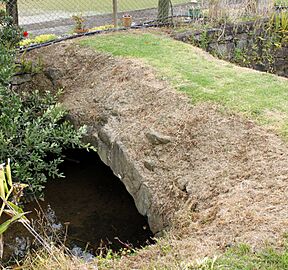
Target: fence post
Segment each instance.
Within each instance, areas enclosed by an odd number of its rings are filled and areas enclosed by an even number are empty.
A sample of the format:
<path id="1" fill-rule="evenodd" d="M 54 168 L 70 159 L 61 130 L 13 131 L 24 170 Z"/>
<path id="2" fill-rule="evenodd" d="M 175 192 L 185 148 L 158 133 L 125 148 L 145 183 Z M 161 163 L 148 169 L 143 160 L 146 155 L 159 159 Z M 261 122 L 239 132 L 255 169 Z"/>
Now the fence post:
<path id="1" fill-rule="evenodd" d="M 13 24 L 18 26 L 19 25 L 18 14 L 18 9 L 17 0 L 8 0 L 6 4 L 6 9 L 7 15 L 12 17 L 13 19 Z"/>
<path id="2" fill-rule="evenodd" d="M 169 7 L 170 1 L 168 0 L 158 0 L 158 22 L 163 23 L 167 23 L 168 21 L 169 11 Z"/>
<path id="3" fill-rule="evenodd" d="M 113 0 L 113 23 L 115 28 L 119 27 L 118 26 L 118 11 L 117 0 Z"/>

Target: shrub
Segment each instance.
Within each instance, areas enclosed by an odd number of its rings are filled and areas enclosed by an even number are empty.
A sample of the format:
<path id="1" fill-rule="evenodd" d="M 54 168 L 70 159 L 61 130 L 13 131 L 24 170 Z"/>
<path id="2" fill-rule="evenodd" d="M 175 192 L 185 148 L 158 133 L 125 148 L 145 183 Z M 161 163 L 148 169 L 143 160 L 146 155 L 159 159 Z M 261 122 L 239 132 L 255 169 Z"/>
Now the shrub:
<path id="1" fill-rule="evenodd" d="M 0 85 L 8 85 L 10 79 L 14 71 L 15 67 L 14 61 L 15 57 L 14 53 L 12 50 L 8 49 L 4 46 L 1 43 L 0 46 Z"/>
<path id="2" fill-rule="evenodd" d="M 13 25 L 12 19 L 6 15 L 5 9 L 0 9 L 0 84 L 7 85 L 11 76 L 13 73 L 15 67 L 14 64 L 14 59 L 15 55 L 13 50 L 16 44 L 22 39 L 21 30 L 19 27 Z M 0 0 L 0 5 L 4 5 L 7 1 Z"/>
<path id="3" fill-rule="evenodd" d="M 47 176 L 54 178 L 63 176 L 58 169 L 58 165 L 63 161 L 61 157 L 62 151 L 64 148 L 88 147 L 81 142 L 81 137 L 86 131 L 85 126 L 76 131 L 72 125 L 64 119 L 66 112 L 57 102 L 57 98 L 48 92 L 41 94 L 37 91 L 33 91 L 29 93 L 20 94 L 2 87 L 0 91 L 0 161 L 5 160 L 7 156 L 12 157 L 13 168 L 13 172 L 17 181 L 29 184 L 30 190 L 38 194 L 42 191 L 44 185 L 47 180 Z"/>
<path id="4" fill-rule="evenodd" d="M 81 142 L 81 138 L 85 131 L 85 126 L 76 131 L 73 126 L 68 122 L 64 120 L 66 112 L 57 102 L 57 97 L 48 92 L 44 93 L 40 93 L 32 90 L 27 93 L 18 93 L 8 88 L 9 82 L 16 68 L 15 61 L 15 52 L 14 47 L 20 42 L 22 33 L 20 29 L 12 24 L 12 19 L 5 15 L 5 11 L 0 11 L 0 108 L 0 164 L 5 161 L 7 157 L 11 157 L 13 172 L 16 181 L 20 181 L 29 185 L 30 191 L 39 194 L 43 188 L 48 176 L 53 178 L 63 176 L 58 169 L 58 165 L 63 161 L 61 155 L 63 149 L 67 148 L 84 147 L 89 147 Z"/>
<path id="5" fill-rule="evenodd" d="M 22 32 L 21 28 L 13 24 L 13 19 L 6 14 L 5 10 L 1 9 L 0 10 L 0 45 L 2 45 L 7 48 L 10 49 L 14 47 L 19 43 L 22 38 Z M 7 1 L 0 0 L 0 4 L 5 2 Z"/>

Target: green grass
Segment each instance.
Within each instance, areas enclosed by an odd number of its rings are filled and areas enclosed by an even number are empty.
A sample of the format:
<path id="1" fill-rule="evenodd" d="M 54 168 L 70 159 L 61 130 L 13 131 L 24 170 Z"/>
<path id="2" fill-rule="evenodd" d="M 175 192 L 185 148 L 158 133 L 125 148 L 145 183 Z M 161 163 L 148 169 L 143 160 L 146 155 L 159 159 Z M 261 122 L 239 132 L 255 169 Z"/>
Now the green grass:
<path id="1" fill-rule="evenodd" d="M 274 127 L 280 132 L 284 134 L 288 137 L 288 80 L 271 74 L 257 72 L 247 69 L 240 68 L 232 64 L 210 57 L 199 49 L 187 44 L 173 40 L 169 37 L 147 33 L 123 33 L 96 36 L 92 38 L 86 39 L 80 42 L 83 46 L 89 46 L 99 51 L 108 52 L 116 56 L 131 57 L 141 59 L 150 64 L 158 70 L 160 75 L 170 81 L 177 89 L 186 93 L 191 97 L 192 102 L 212 101 L 222 104 L 235 111 L 241 112 L 257 120 L 261 123 Z"/>
<path id="2" fill-rule="evenodd" d="M 254 252 L 248 245 L 242 244 L 237 247 L 230 249 L 226 252 L 220 257 L 216 259 L 208 259 L 197 265 L 193 265 L 187 269 L 202 270 L 288 270 L 288 250 L 278 251 L 272 248 L 266 248 L 265 250 Z"/>
<path id="3" fill-rule="evenodd" d="M 64 0 L 58 1 L 60 0 L 18 0 L 19 9 L 24 16 L 26 15 L 37 14 L 37 12 L 41 12 L 45 11 L 50 12 L 56 11 L 78 13 L 92 12 L 100 14 L 108 13 L 112 13 L 112 0 Z M 157 7 L 158 0 L 122 0 L 118 2 L 118 7 L 119 11 L 126 11 L 142 9 L 151 8 Z M 172 0 L 173 4 L 185 3 L 190 2 L 187 0 Z"/>
<path id="4" fill-rule="evenodd" d="M 288 5 L 288 0 L 275 0 L 275 4 L 278 5 L 284 5 L 284 6 Z"/>
<path id="5" fill-rule="evenodd" d="M 150 262 L 144 259 L 143 255 L 139 257 L 135 254 L 128 256 L 135 256 L 134 258 L 138 263 L 138 269 L 147 270 L 288 270 L 288 252 L 287 248 L 282 251 L 278 251 L 271 248 L 267 248 L 258 252 L 254 252 L 248 245 L 242 244 L 236 247 L 228 249 L 222 256 L 213 259 L 209 258 L 206 258 L 188 263 L 185 261 L 189 261 L 189 254 L 184 260 L 180 258 L 178 252 L 174 252 L 168 244 L 168 250 L 158 256 L 158 260 L 152 256 Z M 52 256 L 44 251 L 38 251 L 34 253 L 30 253 L 25 260 L 23 270 L 48 270 L 55 269 L 59 270 L 74 269 L 95 269 L 96 264 L 99 270 L 116 269 L 127 270 L 132 268 L 125 264 L 125 259 L 120 263 L 122 257 L 117 254 L 110 253 L 106 256 L 98 256 L 96 260 L 85 264 L 82 259 L 74 257 L 73 261 L 65 254 L 65 250 L 54 248 Z M 120 265 L 122 267 L 116 267 Z"/>

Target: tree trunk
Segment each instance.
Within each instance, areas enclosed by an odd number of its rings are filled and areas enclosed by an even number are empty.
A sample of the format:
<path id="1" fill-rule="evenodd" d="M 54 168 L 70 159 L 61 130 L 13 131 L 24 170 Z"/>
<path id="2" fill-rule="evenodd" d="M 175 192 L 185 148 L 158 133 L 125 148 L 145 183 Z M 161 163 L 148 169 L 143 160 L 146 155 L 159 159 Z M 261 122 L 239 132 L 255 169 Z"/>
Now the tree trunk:
<path id="1" fill-rule="evenodd" d="M 158 21 L 162 23 L 168 23 L 169 9 L 170 0 L 158 0 Z"/>
<path id="2" fill-rule="evenodd" d="M 7 15 L 13 18 L 13 24 L 18 26 L 19 25 L 18 18 L 18 9 L 17 0 L 8 0 L 6 5 L 6 9 Z"/>

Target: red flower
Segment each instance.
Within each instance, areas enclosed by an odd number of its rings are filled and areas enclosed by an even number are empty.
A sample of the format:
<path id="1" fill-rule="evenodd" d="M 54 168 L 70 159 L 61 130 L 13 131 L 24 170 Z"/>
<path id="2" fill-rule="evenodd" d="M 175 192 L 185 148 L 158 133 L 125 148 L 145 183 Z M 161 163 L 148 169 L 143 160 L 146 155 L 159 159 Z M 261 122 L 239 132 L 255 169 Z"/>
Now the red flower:
<path id="1" fill-rule="evenodd" d="M 24 31 L 23 34 L 24 37 L 28 37 L 28 35 L 29 35 L 27 31 Z"/>

